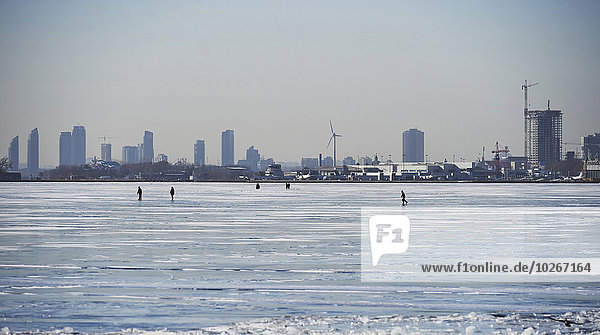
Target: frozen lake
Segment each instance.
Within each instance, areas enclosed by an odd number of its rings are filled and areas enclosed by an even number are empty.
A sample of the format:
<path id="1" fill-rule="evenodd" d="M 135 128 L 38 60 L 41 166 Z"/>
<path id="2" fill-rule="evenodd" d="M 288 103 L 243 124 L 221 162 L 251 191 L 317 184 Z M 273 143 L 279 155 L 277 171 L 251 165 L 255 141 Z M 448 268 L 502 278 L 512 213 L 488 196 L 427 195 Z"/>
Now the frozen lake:
<path id="1" fill-rule="evenodd" d="M 569 283 L 361 283 L 361 207 L 397 207 L 423 228 L 414 230 L 416 241 L 424 231 L 439 232 L 443 238 L 429 237 L 429 243 L 440 249 L 439 254 L 465 246 L 465 233 L 473 253 L 480 256 L 506 254 L 535 257 L 569 256 L 586 258 L 600 258 L 600 185 L 584 184 L 294 184 L 286 191 L 283 184 L 263 184 L 259 191 L 251 183 L 0 183 L 0 325 L 13 331 L 62 329 L 66 326 L 82 332 L 107 332 L 128 329 L 217 332 L 284 331 L 307 328 L 317 332 L 400 330 L 405 332 L 466 331 L 470 328 L 484 332 L 510 329 L 519 333 L 530 326 L 536 331 L 600 330 L 600 281 Z M 399 190 L 405 190 L 410 205 L 400 207 Z M 145 190 L 143 200 L 138 202 L 136 192 L 138 184 Z M 569 327 L 555 318 L 581 323 Z M 175 201 L 171 201 L 168 191 L 175 186 Z"/>

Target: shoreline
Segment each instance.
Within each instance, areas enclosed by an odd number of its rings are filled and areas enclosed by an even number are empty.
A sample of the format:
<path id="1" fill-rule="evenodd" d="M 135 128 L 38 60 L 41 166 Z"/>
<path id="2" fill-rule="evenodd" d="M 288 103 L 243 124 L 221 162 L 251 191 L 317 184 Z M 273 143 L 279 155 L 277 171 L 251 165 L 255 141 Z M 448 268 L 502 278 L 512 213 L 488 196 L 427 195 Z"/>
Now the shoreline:
<path id="1" fill-rule="evenodd" d="M 478 184 L 537 184 L 541 183 L 546 184 L 600 184 L 600 182 L 595 181 L 575 180 L 479 180 L 399 180 L 389 181 L 367 180 L 189 180 L 133 180 L 89 179 L 67 180 L 57 179 L 47 179 L 42 180 L 30 180 L 0 181 L 0 183 L 32 183 L 49 182 L 53 183 L 62 182 L 70 183 L 77 182 L 120 183 L 152 182 L 169 183 L 267 183 L 265 184 L 274 183 L 306 184 L 321 183 L 328 183 L 339 184 L 343 183 L 356 184 L 385 184 L 426 183 L 446 183 L 453 184 L 457 183 Z"/>

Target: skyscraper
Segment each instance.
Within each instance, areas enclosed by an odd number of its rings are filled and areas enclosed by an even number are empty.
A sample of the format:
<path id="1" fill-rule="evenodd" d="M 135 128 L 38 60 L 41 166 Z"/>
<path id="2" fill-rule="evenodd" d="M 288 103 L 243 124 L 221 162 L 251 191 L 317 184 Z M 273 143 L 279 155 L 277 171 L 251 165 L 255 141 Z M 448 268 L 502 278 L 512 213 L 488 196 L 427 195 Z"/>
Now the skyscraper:
<path id="1" fill-rule="evenodd" d="M 404 131 L 402 135 L 403 153 L 403 162 L 424 162 L 424 133 L 416 128 L 411 128 L 410 130 Z"/>
<path id="2" fill-rule="evenodd" d="M 139 163 L 139 151 L 138 146 L 123 146 L 122 151 L 122 163 L 125 164 L 135 164 Z"/>
<path id="3" fill-rule="evenodd" d="M 141 163 L 143 162 L 144 150 L 144 145 L 143 143 L 139 143 L 137 146 L 137 159 L 135 163 Z"/>
<path id="4" fill-rule="evenodd" d="M 73 165 L 72 156 L 72 136 L 71 132 L 65 131 L 67 132 L 61 132 L 59 139 L 59 166 L 68 166 Z"/>
<path id="5" fill-rule="evenodd" d="M 86 131 L 84 126 L 77 125 L 73 127 L 71 135 L 71 157 L 72 165 L 80 166 L 86 164 Z"/>
<path id="6" fill-rule="evenodd" d="M 112 149 L 112 145 L 109 143 L 102 143 L 101 146 L 101 159 L 104 161 L 112 161 L 112 157 L 111 153 Z"/>
<path id="7" fill-rule="evenodd" d="M 204 140 L 197 140 L 194 145 L 194 165 L 199 166 L 204 166 L 205 164 L 205 144 Z"/>
<path id="8" fill-rule="evenodd" d="M 36 128 L 30 132 L 28 139 L 27 152 L 28 153 L 27 160 L 27 164 L 28 172 L 30 176 L 35 177 L 39 174 L 39 138 L 38 129 Z"/>
<path id="9" fill-rule="evenodd" d="M 559 110 L 550 110 L 550 101 L 548 101 L 548 106 L 547 110 L 531 110 L 525 109 L 525 150 L 528 168 L 537 167 L 548 163 L 560 161 L 562 157 L 562 112 Z"/>
<path id="10" fill-rule="evenodd" d="M 258 150 L 253 147 L 255 146 L 252 146 L 247 149 L 246 156 L 246 163 L 251 171 L 258 171 L 258 164 L 260 160 L 260 155 Z"/>
<path id="11" fill-rule="evenodd" d="M 9 162 L 11 165 L 9 169 L 9 170 L 14 171 L 18 171 L 19 169 L 19 136 L 16 136 L 11 140 L 8 151 L 8 156 Z"/>
<path id="12" fill-rule="evenodd" d="M 143 142 L 143 153 L 141 158 L 143 163 L 144 162 L 152 162 L 154 157 L 153 138 L 153 133 L 149 131 L 145 131 L 144 133 Z"/>
<path id="13" fill-rule="evenodd" d="M 230 166 L 234 165 L 234 130 L 227 130 L 222 133 L 222 155 L 221 166 Z"/>

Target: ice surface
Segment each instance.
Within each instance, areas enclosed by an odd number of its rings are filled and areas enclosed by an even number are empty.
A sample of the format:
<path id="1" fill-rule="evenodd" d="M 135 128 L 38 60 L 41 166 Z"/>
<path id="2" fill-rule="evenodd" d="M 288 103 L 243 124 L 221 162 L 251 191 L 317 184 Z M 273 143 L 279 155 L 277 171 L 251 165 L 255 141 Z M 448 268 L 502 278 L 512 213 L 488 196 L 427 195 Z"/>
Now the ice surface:
<path id="1" fill-rule="evenodd" d="M 294 184 L 286 191 L 283 184 L 263 184 L 259 191 L 251 183 L 139 183 L 144 190 L 144 200 L 137 201 L 137 183 L 0 183 L 0 326 L 13 331 L 64 331 L 65 326 L 80 332 L 108 332 L 156 330 L 214 333 L 218 331 L 248 333 L 291 333 L 309 328 L 312 333 L 373 333 L 466 332 L 469 326 L 472 331 L 516 333 L 527 331 L 571 332 L 577 327 L 583 332 L 598 330 L 598 311 L 582 312 L 600 307 L 600 283 L 490 284 L 360 283 L 360 208 L 365 207 L 398 206 L 400 189 L 405 190 L 409 204 L 403 209 L 413 222 L 427 224 L 418 232 L 443 232 L 447 238 L 431 240 L 445 250 L 465 245 L 461 239 L 466 229 L 483 239 L 504 237 L 506 244 L 474 243 L 472 252 L 484 255 L 515 251 L 539 258 L 568 253 L 580 257 L 600 257 L 600 189 L 594 184 Z M 497 223 L 498 212 L 504 217 L 526 218 L 530 220 L 502 226 Z M 562 322 L 547 318 L 585 320 L 584 324 L 567 326 Z M 176 188 L 175 202 L 170 200 L 169 187 Z"/>
<path id="2" fill-rule="evenodd" d="M 574 313 L 554 314 L 481 314 L 472 312 L 467 314 L 454 313 L 442 316 L 435 316 L 415 315 L 411 316 L 395 315 L 373 317 L 357 315 L 335 316 L 328 317 L 311 315 L 301 316 L 288 316 L 248 320 L 222 326 L 208 327 L 202 329 L 173 331 L 167 328 L 150 330 L 135 328 L 123 329 L 117 332 L 121 334 L 160 335 L 172 335 L 176 334 L 199 335 L 270 334 L 274 335 L 285 334 L 313 334 L 317 335 L 342 334 L 444 334 L 450 333 L 471 335 L 476 334 L 508 334 L 512 335 L 563 334 L 575 333 L 590 334 L 600 334 L 600 311 L 583 311 Z M 79 332 L 69 326 L 51 331 L 41 331 L 37 330 L 28 332 L 34 334 L 73 334 Z M 3 327 L 2 334 L 10 334 L 11 330 L 7 327 Z"/>

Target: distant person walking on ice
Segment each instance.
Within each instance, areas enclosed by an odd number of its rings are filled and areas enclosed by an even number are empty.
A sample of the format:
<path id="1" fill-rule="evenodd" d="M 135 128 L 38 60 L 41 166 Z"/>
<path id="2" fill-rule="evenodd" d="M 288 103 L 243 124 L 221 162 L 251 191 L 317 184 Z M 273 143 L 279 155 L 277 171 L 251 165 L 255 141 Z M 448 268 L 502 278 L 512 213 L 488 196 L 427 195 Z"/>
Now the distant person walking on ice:
<path id="1" fill-rule="evenodd" d="M 138 193 L 138 200 L 140 200 L 141 202 L 142 198 L 142 190 L 140 186 L 138 186 L 137 195 Z"/>
<path id="2" fill-rule="evenodd" d="M 261 188 L 260 187 L 259 183 L 256 183 L 256 188 L 257 190 Z"/>
<path id="3" fill-rule="evenodd" d="M 403 206 L 409 203 L 406 201 L 406 197 L 404 192 L 405 191 L 401 190 L 401 194 L 402 204 Z"/>
<path id="4" fill-rule="evenodd" d="M 170 194 L 173 202 L 174 198 L 175 191 L 173 187 L 171 187 L 170 192 Z"/>

